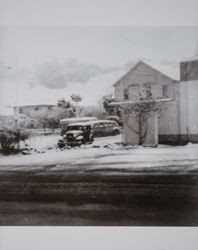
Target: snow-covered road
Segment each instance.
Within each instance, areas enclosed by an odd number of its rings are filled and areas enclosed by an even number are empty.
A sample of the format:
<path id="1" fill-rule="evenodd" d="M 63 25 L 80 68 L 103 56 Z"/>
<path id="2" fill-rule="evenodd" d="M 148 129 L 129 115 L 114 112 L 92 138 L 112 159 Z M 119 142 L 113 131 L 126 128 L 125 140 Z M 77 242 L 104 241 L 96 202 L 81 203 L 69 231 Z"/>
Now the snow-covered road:
<path id="1" fill-rule="evenodd" d="M 41 138 L 32 138 L 29 144 L 44 153 L 32 152 L 32 155 L 24 155 L 2 156 L 0 160 L 0 225 L 35 225 L 94 226 L 114 226 L 118 225 L 131 226 L 198 226 L 197 206 L 198 202 L 198 144 L 173 147 L 160 144 L 158 148 L 138 147 L 124 148 L 119 144 L 121 140 L 120 136 L 101 138 L 96 139 L 93 145 L 88 145 L 77 148 L 68 149 L 61 151 L 53 147 L 57 141 L 57 137 L 48 136 Z M 52 148 L 46 150 L 47 146 Z"/>
<path id="2" fill-rule="evenodd" d="M 96 138 L 95 142 L 91 145 L 82 146 L 79 148 L 72 148 L 61 151 L 55 147 L 57 142 L 58 136 L 35 137 L 29 140 L 30 146 L 39 149 L 41 153 L 34 153 L 30 155 L 17 155 L 5 156 L 1 155 L 0 162 L 0 171 L 20 170 L 28 171 L 34 169 L 42 168 L 47 165 L 55 164 L 55 167 L 49 171 L 62 171 L 70 166 L 73 168 L 81 166 L 86 166 L 86 171 L 99 171 L 111 169 L 115 171 L 121 168 L 130 171 L 138 171 L 143 168 L 161 169 L 163 167 L 173 172 L 178 170 L 178 166 L 183 171 L 196 171 L 198 168 L 198 144 L 189 144 L 185 146 L 174 146 L 160 145 L 156 148 L 141 147 L 125 148 L 120 144 L 121 140 L 121 135 L 110 137 Z M 47 147 L 51 147 L 52 148 L 47 150 Z"/>

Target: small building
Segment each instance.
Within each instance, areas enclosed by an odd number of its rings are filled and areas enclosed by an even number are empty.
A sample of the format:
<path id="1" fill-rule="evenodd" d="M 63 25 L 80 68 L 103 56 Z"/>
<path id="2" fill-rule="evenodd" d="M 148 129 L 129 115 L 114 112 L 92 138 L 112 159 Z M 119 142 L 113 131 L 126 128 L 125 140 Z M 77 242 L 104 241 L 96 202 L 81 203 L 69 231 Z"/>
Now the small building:
<path id="1" fill-rule="evenodd" d="M 18 106 L 14 106 L 14 114 L 21 114 L 31 117 L 31 114 L 37 112 L 41 112 L 53 110 L 54 107 L 56 107 L 56 105 L 43 104 L 39 104 L 37 105 L 32 105 Z"/>
<path id="2" fill-rule="evenodd" d="M 180 136 L 182 141 L 191 142 L 198 142 L 198 59 L 193 59 L 195 60 L 191 60 L 185 61 L 180 63 L 180 125 L 181 123 L 180 130 Z"/>

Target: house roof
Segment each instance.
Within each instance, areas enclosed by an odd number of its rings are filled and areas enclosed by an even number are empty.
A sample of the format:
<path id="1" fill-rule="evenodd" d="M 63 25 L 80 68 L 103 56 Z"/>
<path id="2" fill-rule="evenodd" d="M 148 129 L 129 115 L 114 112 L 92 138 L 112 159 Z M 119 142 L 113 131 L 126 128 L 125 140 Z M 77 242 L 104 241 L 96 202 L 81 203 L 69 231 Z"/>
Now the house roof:
<path id="1" fill-rule="evenodd" d="M 116 107 L 124 106 L 129 104 L 133 104 L 138 103 L 146 102 L 148 103 L 154 101 L 152 100 L 140 101 L 142 100 L 131 101 L 127 100 L 129 101 L 114 102 L 109 103 L 110 108 L 111 107 L 115 107 L 118 106 Z M 173 98 L 157 98 L 159 99 L 155 99 L 156 104 L 157 103 L 161 103 L 170 102 L 174 100 Z"/>
<path id="2" fill-rule="evenodd" d="M 183 60 L 179 63 L 186 63 L 191 62 L 198 61 L 198 55 L 193 57 L 190 57 L 186 58 L 188 57 L 183 58 Z M 197 52 L 198 54 L 198 49 Z"/>
<path id="3" fill-rule="evenodd" d="M 22 107 L 20 108 L 25 107 L 53 107 L 57 105 L 47 104 L 37 104 L 35 105 L 26 105 L 12 106 L 15 108 L 19 108 Z"/>
<path id="4" fill-rule="evenodd" d="M 67 124 L 84 122 L 96 120 L 98 119 L 95 117 L 76 117 L 74 118 L 68 118 L 62 119 L 60 120 L 60 124 Z"/>
<path id="5" fill-rule="evenodd" d="M 156 72 L 162 75 L 170 80 L 174 82 L 178 82 L 177 80 L 173 79 L 167 75 L 158 70 L 146 63 L 141 60 L 137 61 L 139 62 L 134 63 L 131 69 L 127 72 L 118 80 L 113 84 L 113 86 L 117 85 L 121 81 L 128 75 L 135 71 L 137 67 L 141 65 L 145 65 Z"/>

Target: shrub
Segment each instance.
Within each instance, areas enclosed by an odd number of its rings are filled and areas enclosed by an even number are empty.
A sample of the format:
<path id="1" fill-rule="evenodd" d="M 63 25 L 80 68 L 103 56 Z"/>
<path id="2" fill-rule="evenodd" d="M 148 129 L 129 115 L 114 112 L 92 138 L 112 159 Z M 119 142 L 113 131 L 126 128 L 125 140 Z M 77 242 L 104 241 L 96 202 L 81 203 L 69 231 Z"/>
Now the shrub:
<path id="1" fill-rule="evenodd" d="M 5 129 L 0 131 L 0 144 L 3 151 L 11 151 L 17 148 L 19 151 L 20 147 L 20 141 L 25 141 L 23 140 L 27 139 L 28 135 L 25 131 L 26 130 L 20 129 Z"/>
<path id="2" fill-rule="evenodd" d="M 9 153 L 15 151 L 19 151 L 20 147 L 20 141 L 23 141 L 28 138 L 28 134 L 24 128 L 22 127 L 17 119 L 13 117 L 1 117 L 0 120 L 0 146 L 3 152 Z"/>

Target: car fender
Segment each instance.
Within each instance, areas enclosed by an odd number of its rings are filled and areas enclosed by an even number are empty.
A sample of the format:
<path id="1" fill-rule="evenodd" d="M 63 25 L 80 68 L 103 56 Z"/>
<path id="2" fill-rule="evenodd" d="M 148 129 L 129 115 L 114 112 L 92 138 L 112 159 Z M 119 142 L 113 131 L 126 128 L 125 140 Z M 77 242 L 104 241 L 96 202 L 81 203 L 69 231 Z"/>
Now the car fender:
<path id="1" fill-rule="evenodd" d="M 118 127 L 113 127 L 113 131 L 115 131 L 115 130 L 120 132 L 120 128 Z"/>
<path id="2" fill-rule="evenodd" d="M 80 135 L 75 138 L 78 140 L 83 140 L 85 138 L 81 135 Z"/>
<path id="3" fill-rule="evenodd" d="M 116 127 L 115 126 L 112 130 L 112 135 L 116 135 L 121 133 L 121 132 L 120 128 Z"/>

